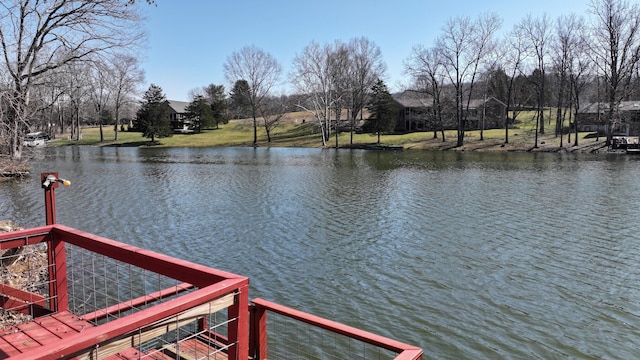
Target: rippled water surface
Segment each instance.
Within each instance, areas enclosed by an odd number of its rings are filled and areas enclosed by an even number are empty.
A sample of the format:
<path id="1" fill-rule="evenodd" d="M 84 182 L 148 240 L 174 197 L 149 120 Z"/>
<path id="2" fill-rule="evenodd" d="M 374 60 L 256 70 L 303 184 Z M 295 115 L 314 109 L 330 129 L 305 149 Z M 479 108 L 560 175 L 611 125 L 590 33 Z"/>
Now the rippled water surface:
<path id="1" fill-rule="evenodd" d="M 56 171 L 73 182 L 71 187 L 57 189 L 58 223 L 251 277 L 251 297 L 261 297 L 423 347 L 427 358 L 451 359 L 468 358 L 635 358 L 640 352 L 640 180 L 640 158 L 621 155 L 501 154 L 442 152 L 376 152 L 309 149 L 221 148 L 207 149 L 47 148 L 33 168 L 34 177 L 19 183 L 0 183 L 0 218 L 10 218 L 27 227 L 44 224 L 43 196 L 36 175 L 43 171 Z"/>

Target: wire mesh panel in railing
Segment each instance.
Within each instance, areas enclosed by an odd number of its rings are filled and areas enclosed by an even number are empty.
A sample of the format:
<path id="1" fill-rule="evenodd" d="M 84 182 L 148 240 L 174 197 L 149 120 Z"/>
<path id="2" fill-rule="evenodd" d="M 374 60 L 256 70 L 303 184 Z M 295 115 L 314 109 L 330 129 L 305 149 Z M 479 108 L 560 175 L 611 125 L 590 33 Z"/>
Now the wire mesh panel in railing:
<path id="1" fill-rule="evenodd" d="M 46 243 L 11 248 L 0 252 L 0 280 L 2 308 L 0 310 L 0 327 L 13 326 L 31 320 L 35 310 L 40 309 L 50 308 L 51 300 L 49 296 L 49 269 L 47 257 Z"/>
<path id="2" fill-rule="evenodd" d="M 108 326 L 115 320 L 126 320 L 127 316 L 146 310 L 145 314 L 156 315 L 158 306 L 173 300 L 181 302 L 180 297 L 190 294 L 195 295 L 199 289 L 194 286 L 134 265 L 92 252 L 67 243 L 67 276 L 69 280 L 69 305 L 72 312 L 96 326 Z M 109 340 L 83 354 L 92 358 L 100 358 L 117 354 L 124 357 L 131 356 L 135 358 L 156 358 L 160 357 L 206 359 L 226 358 L 229 348 L 238 346 L 235 340 L 230 342 L 229 330 L 232 324 L 237 328 L 238 318 L 229 318 L 228 308 L 235 303 L 237 292 L 231 292 L 216 298 L 208 298 L 181 311 L 161 316 L 159 320 L 146 322 L 117 340 Z"/>
<path id="3" fill-rule="evenodd" d="M 81 316 L 91 314 L 84 317 L 98 325 L 136 312 L 171 299 L 195 289 L 174 279 L 151 272 L 139 267 L 98 254 L 73 245 L 67 244 L 67 271 L 69 298 L 69 307 L 72 313 Z"/>
<path id="4" fill-rule="evenodd" d="M 321 359 L 325 360 L 338 359 L 395 359 L 397 353 L 315 326 L 270 311 L 267 316 L 267 346 L 269 359 Z"/>
<path id="5" fill-rule="evenodd" d="M 204 318 L 207 324 L 206 328 L 201 328 L 197 322 L 191 322 L 184 324 L 175 323 L 170 325 L 175 325 L 175 329 L 155 338 L 140 344 L 137 348 L 146 356 L 156 359 L 161 355 L 179 359 L 227 359 L 227 352 L 229 348 L 236 345 L 235 343 L 229 344 L 227 335 L 228 323 L 226 314 L 216 313 L 206 314 Z M 144 333 L 140 333 L 139 337 L 144 337 Z M 134 342 L 137 336 L 133 336 Z"/>
<path id="6" fill-rule="evenodd" d="M 226 333 L 229 322 L 226 315 L 211 308 L 212 312 L 203 316 L 202 313 L 208 311 L 205 307 L 193 310 L 199 314 L 199 321 L 194 321 L 193 317 L 188 315 L 158 322 L 144 328 L 139 329 L 126 337 L 127 343 L 134 346 L 129 348 L 120 346 L 118 342 L 95 348 L 86 354 L 90 358 L 102 358 L 111 356 L 117 351 L 119 358 L 156 359 L 228 359 L 228 349 L 238 344 L 229 342 Z M 201 326 L 203 321 L 207 326 Z"/>

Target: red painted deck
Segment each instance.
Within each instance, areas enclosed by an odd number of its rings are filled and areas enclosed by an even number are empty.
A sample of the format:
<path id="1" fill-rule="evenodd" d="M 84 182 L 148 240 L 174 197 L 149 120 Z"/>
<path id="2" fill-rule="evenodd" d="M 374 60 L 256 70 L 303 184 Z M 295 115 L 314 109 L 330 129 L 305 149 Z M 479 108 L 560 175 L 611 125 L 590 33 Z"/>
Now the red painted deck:
<path id="1" fill-rule="evenodd" d="M 62 312 L 45 316 L 20 325 L 0 329 L 0 359 L 5 359 L 25 352 L 44 345 L 51 344 L 81 332 L 85 329 L 92 327 L 90 323 L 81 319 L 77 316 L 68 312 Z M 174 345 L 168 346 L 153 352 L 142 354 L 133 347 L 103 359 L 108 360 L 141 359 L 141 358 L 158 360 L 181 359 L 203 359 L 228 360 L 227 354 L 222 352 L 215 352 L 211 345 L 213 339 L 191 339 L 181 341 L 178 346 Z"/>
<path id="2" fill-rule="evenodd" d="M 50 315 L 16 326 L 5 328 L 0 330 L 0 358 L 4 359 L 44 345 L 51 344 L 68 337 L 81 332 L 92 325 L 76 316 L 68 312 L 62 312 Z"/>

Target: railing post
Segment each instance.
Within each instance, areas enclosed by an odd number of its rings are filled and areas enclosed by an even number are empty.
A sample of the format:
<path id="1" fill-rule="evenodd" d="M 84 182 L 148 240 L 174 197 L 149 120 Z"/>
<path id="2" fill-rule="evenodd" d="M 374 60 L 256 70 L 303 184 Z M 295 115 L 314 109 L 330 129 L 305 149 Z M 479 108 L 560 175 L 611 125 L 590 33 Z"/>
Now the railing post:
<path id="1" fill-rule="evenodd" d="M 253 303 L 250 308 L 250 327 L 249 350 L 250 354 L 254 360 L 263 359 L 267 359 L 267 312 L 265 307 Z"/>
<path id="2" fill-rule="evenodd" d="M 51 239 L 47 244 L 47 250 L 49 270 L 49 306 L 52 311 L 56 312 L 68 310 L 68 295 L 66 265 L 66 255 L 64 242 L 58 239 L 52 234 Z M 56 224 L 55 188 L 57 188 L 59 180 L 57 172 L 41 173 L 41 181 L 45 196 L 45 209 L 46 225 L 51 225 Z"/>
<path id="3" fill-rule="evenodd" d="M 54 189 L 58 187 L 58 181 L 57 183 L 58 175 L 57 171 L 50 173 L 41 173 L 41 183 L 44 190 L 45 200 L 45 211 L 46 225 L 51 225 L 56 223 L 55 195 Z M 52 182 L 50 177 L 54 177 Z"/>
<path id="4" fill-rule="evenodd" d="M 248 311 L 249 301 L 248 294 L 249 286 L 248 283 L 239 288 L 239 292 L 236 296 L 236 300 L 234 304 L 228 308 L 228 316 L 229 320 L 234 318 L 237 319 L 229 324 L 228 329 L 229 343 L 235 343 L 236 345 L 229 348 L 228 357 L 230 359 L 241 360 L 248 359 L 249 353 L 249 318 Z"/>

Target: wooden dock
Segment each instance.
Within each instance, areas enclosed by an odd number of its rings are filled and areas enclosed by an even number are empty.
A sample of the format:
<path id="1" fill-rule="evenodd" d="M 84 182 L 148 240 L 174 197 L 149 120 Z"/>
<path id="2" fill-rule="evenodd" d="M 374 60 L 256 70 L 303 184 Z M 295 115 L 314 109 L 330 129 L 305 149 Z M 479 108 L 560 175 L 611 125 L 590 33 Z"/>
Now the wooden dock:
<path id="1" fill-rule="evenodd" d="M 6 359 L 35 349 L 45 345 L 51 345 L 79 333 L 94 325 L 69 312 L 60 312 L 35 319 L 19 325 L 0 329 L 0 359 Z M 178 343 L 173 343 L 158 349 L 142 353 L 133 347 L 126 347 L 115 354 L 99 355 L 95 356 L 84 353 L 74 358 L 83 359 L 97 359 L 112 360 L 135 359 L 153 359 L 158 360 L 181 359 L 185 360 L 196 359 L 228 360 L 227 354 L 220 350 L 223 345 L 215 340 L 201 335 L 195 338 L 184 340 Z"/>
<path id="2" fill-rule="evenodd" d="M 45 316 L 19 325 L 1 329 L 0 332 L 0 358 L 6 358 L 17 355 L 41 346 L 51 344 L 81 332 L 86 328 L 93 326 L 91 324 L 68 312 L 63 312 Z"/>

